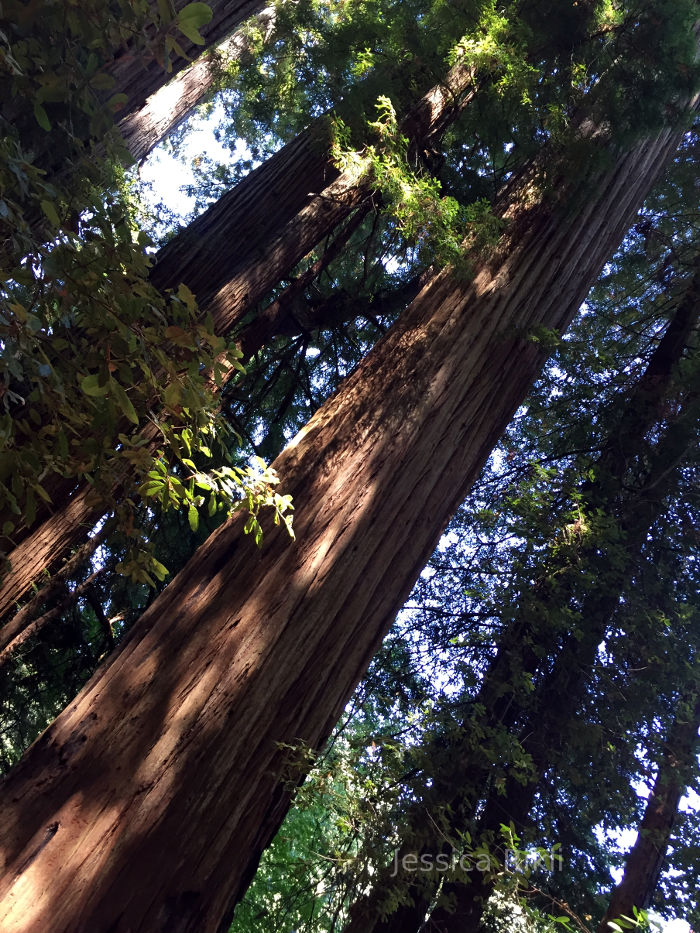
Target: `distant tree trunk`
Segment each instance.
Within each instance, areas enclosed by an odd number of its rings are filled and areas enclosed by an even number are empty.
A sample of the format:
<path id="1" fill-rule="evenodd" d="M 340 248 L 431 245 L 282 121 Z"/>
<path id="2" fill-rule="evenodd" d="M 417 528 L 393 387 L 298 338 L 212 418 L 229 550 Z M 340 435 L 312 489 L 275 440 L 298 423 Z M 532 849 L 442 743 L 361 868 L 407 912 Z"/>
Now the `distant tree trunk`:
<path id="1" fill-rule="evenodd" d="M 329 158 L 329 126 L 323 118 L 270 158 L 159 251 L 150 279 L 158 289 L 175 288 L 182 281 L 196 294 L 202 312 L 211 314 L 217 334 L 228 334 L 310 250 L 371 196 L 371 179 L 359 179 L 351 172 L 340 174 Z M 69 548 L 78 545 L 104 513 L 108 505 L 95 501 L 95 493 L 87 483 L 77 490 L 75 482 L 59 480 L 51 487 L 52 506 L 39 505 L 33 528 L 17 528 L 7 555 L 11 565 L 0 586 L 0 619 L 7 615 L 47 567 L 55 564 Z M 445 81 L 428 92 L 407 116 L 401 127 L 417 147 L 438 135 L 472 98 L 472 71 L 458 65 L 450 71 Z"/>
<path id="2" fill-rule="evenodd" d="M 235 60 L 244 60 L 251 55 L 252 47 L 246 30 L 239 30 L 214 49 L 201 54 L 195 61 L 158 89 L 144 102 L 119 120 L 118 126 L 128 151 L 137 162 L 143 161 L 150 152 L 185 120 L 197 105 L 205 101 L 210 95 L 215 86 L 219 69 Z M 277 9 L 272 6 L 264 9 L 255 17 L 257 25 L 267 37 L 273 32 Z M 254 7 L 261 6 L 255 2 Z"/>
<path id="3" fill-rule="evenodd" d="M 700 700 L 696 696 L 682 698 L 688 709 L 679 711 L 664 746 L 655 782 L 648 798 L 636 841 L 627 857 L 623 878 L 613 891 L 607 910 L 596 933 L 611 933 L 608 923 L 624 916 L 632 917 L 634 908 L 647 909 L 650 905 L 658 883 L 675 822 L 681 797 L 697 770 L 698 734 L 700 727 Z"/>
<path id="4" fill-rule="evenodd" d="M 127 41 L 118 49 L 100 50 L 100 73 L 113 78 L 114 84 L 102 94 L 104 108 L 115 94 L 124 95 L 125 100 L 119 111 L 120 123 L 135 153 L 147 151 L 147 138 L 154 139 L 158 132 L 166 133 L 168 129 L 162 122 L 159 131 L 148 127 L 152 114 L 146 104 L 147 100 L 182 70 L 187 68 L 210 46 L 219 44 L 249 18 L 261 12 L 268 0 L 209 0 L 208 5 L 212 11 L 212 20 L 199 30 L 205 45 L 198 45 L 177 29 L 176 22 L 158 27 L 160 5 L 154 0 L 148 0 L 150 22 L 144 22 L 140 35 L 147 42 Z M 44 181 L 60 185 L 77 177 L 88 159 L 94 159 L 101 141 L 87 135 L 83 142 L 91 145 L 85 152 L 77 145 L 68 153 L 57 149 L 50 135 L 36 133 L 36 121 L 25 98 L 6 95 L 0 103 L 0 117 L 18 128 L 21 138 L 28 140 L 29 160 L 42 170 Z M 55 234 L 45 229 L 45 220 L 36 203 L 26 204 L 23 219 L 39 241 Z M 186 78 L 172 86 L 183 90 L 183 99 L 175 108 L 171 120 L 183 119 L 187 96 L 194 103 L 192 85 L 202 78 L 203 70 L 201 64 L 193 71 L 190 81 Z M 170 58 L 170 72 L 166 69 L 164 58 L 166 32 L 174 36 L 187 57 Z M 30 29 L 32 16 L 40 24 L 44 5 L 56 7 L 41 0 L 27 11 L 21 28 Z M 4 242 L 0 247 L 0 260 L 14 264 L 17 258 L 6 252 L 7 246 Z M 2 29 L 8 29 L 9 43 L 14 40 L 14 22 L 5 19 Z M 172 0 L 175 15 L 188 4 L 189 0 Z M 73 122 L 69 109 L 65 119 Z M 143 139 L 137 138 L 142 131 Z"/>
<path id="5" fill-rule="evenodd" d="M 669 129 L 615 158 L 607 171 L 561 177 L 548 195 L 535 196 L 539 170 L 526 171 L 510 185 L 499 210 L 511 221 L 496 251 L 478 266 L 471 284 L 454 278 L 449 269 L 433 278 L 390 331 L 275 461 L 283 489 L 295 498 L 297 543 L 269 530 L 260 553 L 241 535 L 243 516 L 235 517 L 215 532 L 141 618 L 119 650 L 24 756 L 2 787 L 0 924 L 4 930 L 215 931 L 248 885 L 260 855 L 281 822 L 307 758 L 293 749 L 322 745 L 441 534 L 541 366 L 544 351 L 527 336 L 533 326 L 564 330 L 677 144 L 677 132 Z"/>
<path id="6" fill-rule="evenodd" d="M 595 469 L 596 479 L 578 490 L 584 514 L 595 514 L 598 509 L 615 516 L 628 533 L 623 562 L 616 565 L 617 586 L 610 578 L 602 592 L 580 593 L 581 560 L 597 563 L 604 570 L 608 562 L 605 545 L 597 541 L 572 555 L 562 551 L 555 569 L 550 565 L 521 603 L 473 702 L 484 713 L 464 724 L 462 751 L 458 736 L 451 745 L 449 761 L 437 766 L 411 832 L 402 838 L 401 853 L 417 854 L 423 849 L 434 856 L 445 847 L 435 833 L 437 814 L 446 808 L 452 815 L 452 833 L 491 834 L 498 840 L 499 825 L 513 821 L 519 834 L 525 827 L 541 777 L 568 730 L 595 661 L 597 651 L 632 566 L 651 525 L 664 507 L 664 497 L 678 457 L 678 443 L 660 443 L 661 461 L 655 469 L 666 481 L 653 484 L 652 492 L 627 486 L 629 465 L 644 458 L 647 448 L 646 437 L 659 421 L 690 337 L 697 325 L 700 273 L 695 273 L 681 298 L 675 313 L 626 404 L 624 413 L 605 443 Z M 377 879 L 374 891 L 354 904 L 344 933 L 407 933 L 418 930 L 437 893 L 437 881 L 412 873 L 396 875 L 393 864 L 388 873 Z M 476 871 L 467 882 L 448 882 L 442 886 L 442 897 L 451 897 L 451 909 L 438 907 L 430 916 L 430 931 L 445 933 L 478 929 L 485 901 L 493 890 L 492 878 Z M 515 730 L 524 752 L 532 757 L 533 773 L 529 781 L 510 774 L 500 792 L 487 790 L 492 763 L 475 754 L 468 739 L 472 732 L 489 736 L 495 729 Z M 584 633 L 565 638 L 552 669 L 532 694 L 521 695 L 503 685 L 522 684 L 525 675 L 535 677 L 543 657 L 551 657 L 555 646 L 548 610 L 577 602 Z M 382 922 L 378 919 L 393 888 L 407 891 L 411 902 L 402 904 Z M 474 822 L 477 803 L 485 798 L 485 804 L 478 824 Z M 694 421 L 694 409 L 687 405 L 683 422 Z M 554 594 L 547 591 L 546 577 L 556 577 Z M 426 826 L 425 811 L 433 811 Z"/>
<path id="7" fill-rule="evenodd" d="M 148 98 L 167 82 L 171 77 L 189 66 L 192 59 L 196 59 L 209 47 L 220 43 L 249 18 L 259 13 L 265 7 L 265 0 L 206 0 L 213 13 L 211 21 L 199 30 L 205 41 L 205 46 L 197 45 L 186 36 L 177 31 L 177 42 L 189 58 L 178 57 L 172 60 L 172 70 L 169 74 L 157 57 L 148 58 L 140 51 L 125 50 L 118 53 L 113 60 L 106 65 L 106 70 L 115 80 L 115 85 L 108 94 L 122 93 L 127 96 L 127 102 L 120 112 L 123 120 L 143 107 Z M 188 4 L 189 0 L 174 0 L 174 8 L 177 13 Z M 155 3 L 149 3 L 155 14 L 157 7 Z"/>

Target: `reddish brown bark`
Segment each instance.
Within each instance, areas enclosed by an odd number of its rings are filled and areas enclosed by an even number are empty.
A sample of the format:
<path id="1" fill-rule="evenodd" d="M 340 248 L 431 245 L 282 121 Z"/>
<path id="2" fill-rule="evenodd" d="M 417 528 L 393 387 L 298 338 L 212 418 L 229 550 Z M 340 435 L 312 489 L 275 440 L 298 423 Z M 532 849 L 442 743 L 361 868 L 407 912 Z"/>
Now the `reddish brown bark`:
<path id="1" fill-rule="evenodd" d="M 124 95 L 126 99 L 119 111 L 119 117 L 133 144 L 131 118 L 139 122 L 138 115 L 144 108 L 148 99 L 183 69 L 187 69 L 208 47 L 218 45 L 248 19 L 262 11 L 268 0 L 208 0 L 213 16 L 211 21 L 199 30 L 205 45 L 198 45 L 178 30 L 176 21 L 159 26 L 159 6 L 156 0 L 149 0 L 150 12 L 137 41 L 126 40 L 120 49 L 101 50 L 101 72 L 112 78 L 115 84 L 103 93 L 105 107 L 114 94 Z M 55 183 L 80 173 L 82 155 L 74 149 L 69 156 L 53 149 L 51 139 L 34 136 L 31 160 L 42 169 L 46 181 Z M 9 122 L 23 126 L 26 118 L 26 98 L 6 99 L 2 100 L 2 116 Z M 186 56 L 171 57 L 170 72 L 164 67 L 165 33 L 173 35 Z M 36 215 L 34 204 L 29 204 L 24 218 L 40 239 L 45 235 L 43 215 Z M 32 4 L 33 10 L 27 10 L 23 28 L 31 28 L 33 17 L 41 20 L 42 10 L 40 4 Z M 172 0 L 173 11 L 177 14 L 190 0 Z M 29 120 L 29 134 L 36 130 L 33 115 Z M 201 67 L 194 73 L 201 75 Z M 141 42 L 145 34 L 146 43 Z M 69 110 L 66 118 L 71 119 Z"/>
<path id="2" fill-rule="evenodd" d="M 304 326 L 319 327 L 324 325 L 324 313 L 337 314 L 338 299 L 330 299 L 315 309 L 304 309 L 305 315 L 300 319 L 295 315 L 296 301 L 305 283 L 313 279 L 313 269 L 324 267 L 327 260 L 340 249 L 357 223 L 354 217 L 315 265 L 306 272 L 241 332 L 237 342 L 244 354 L 249 356 L 275 335 L 299 333 Z M 44 625 L 57 617 L 53 610 L 39 614 L 44 603 L 63 591 L 66 579 L 88 560 L 105 535 L 104 525 L 101 531 L 79 548 L 70 560 L 53 573 L 49 581 L 32 600 L 15 613 L 0 629 L 0 671 L 8 664 L 13 653 L 30 638 L 38 635 Z M 85 485 L 70 501 L 68 508 L 58 513 L 50 522 L 51 528 L 61 537 L 43 539 L 38 535 L 32 535 L 31 543 L 14 552 L 22 554 L 31 546 L 34 560 L 48 560 L 64 539 L 70 546 L 101 518 L 105 509 L 102 501 L 94 497 L 90 486 Z M 420 290 L 426 276 L 421 276 L 385 299 L 381 295 L 369 306 L 368 313 L 386 313 L 390 309 L 396 311 L 410 302 Z M 19 571 L 11 578 L 14 586 L 29 589 L 36 566 L 31 560 L 19 561 Z M 220 390 L 212 378 L 212 390 L 216 395 Z M 231 368 L 224 378 L 224 384 L 235 371 Z M 358 221 L 363 219 L 362 211 L 357 211 Z M 120 493 L 114 489 L 114 497 Z"/>
<path id="3" fill-rule="evenodd" d="M 205 101 L 215 88 L 219 68 L 237 60 L 244 60 L 251 54 L 252 48 L 246 30 L 239 30 L 214 49 L 201 54 L 192 64 L 182 70 L 153 93 L 140 106 L 132 108 L 130 112 L 119 120 L 118 126 L 128 151 L 137 162 L 144 160 L 149 152 L 180 125 L 197 105 Z M 269 6 L 256 15 L 255 23 L 267 37 L 274 26 L 276 9 Z M 256 8 L 262 4 L 254 3 Z"/>
<path id="4" fill-rule="evenodd" d="M 228 333 L 322 239 L 372 194 L 368 178 L 358 180 L 352 173 L 340 174 L 329 159 L 329 129 L 326 120 L 320 120 L 272 157 L 216 203 L 160 251 L 150 279 L 161 290 L 186 282 L 196 296 L 202 311 L 211 314 L 217 334 Z M 0 618 L 6 615 L 44 570 L 84 537 L 105 511 L 105 504 L 96 504 L 92 489 L 86 485 L 75 491 L 71 481 L 53 490 L 53 515 L 38 509 L 34 529 L 18 529 L 14 534 L 12 551 L 7 555 L 12 567 L 0 585 Z M 430 90 L 407 117 L 404 126 L 417 146 L 441 132 L 471 99 L 471 72 L 458 65 L 451 70 L 445 82 Z"/>
<path id="5" fill-rule="evenodd" d="M 698 734 L 700 727 L 700 701 L 696 696 L 690 698 L 689 709 L 679 713 L 671 729 L 664 747 L 655 782 L 649 795 L 637 838 L 626 860 L 623 878 L 613 891 L 607 910 L 596 933 L 610 933 L 609 922 L 624 916 L 632 918 L 634 908 L 645 909 L 649 907 L 657 886 L 678 813 L 680 800 L 693 775 L 697 770 Z"/>
<path id="6" fill-rule="evenodd" d="M 240 516 L 220 527 L 143 616 L 121 649 L 27 753 L 4 784 L 0 847 L 4 860 L 0 913 L 2 929 L 214 931 L 247 885 L 260 854 L 283 818 L 297 772 L 284 745 L 320 746 L 449 520 L 544 360 L 541 349 L 526 337 L 530 327 L 565 328 L 678 141 L 670 129 L 616 160 L 613 167 L 598 177 L 562 180 L 559 193 L 567 203 L 536 197 L 536 177 L 529 172 L 508 192 L 510 227 L 500 249 L 468 285 L 444 271 L 426 286 L 397 324 L 275 462 L 283 487 L 296 501 L 296 544 L 268 532 L 260 554 L 242 537 Z"/>
<path id="7" fill-rule="evenodd" d="M 173 75 L 188 67 L 191 60 L 198 57 L 204 49 L 220 43 L 249 18 L 259 13 L 265 5 L 265 0 L 206 0 L 213 14 L 211 21 L 199 30 L 205 41 L 204 46 L 198 45 L 181 33 L 177 32 L 177 42 L 189 58 L 180 57 L 172 60 L 172 70 L 169 74 L 164 68 L 162 58 L 159 60 L 161 50 L 157 48 L 153 57 L 147 58 L 141 51 L 135 52 L 128 48 L 121 53 L 106 68 L 115 80 L 115 87 L 108 93 L 125 93 L 129 101 L 120 113 L 125 116 L 138 108 Z M 173 6 L 176 12 L 186 6 L 189 0 L 174 0 Z M 154 17 L 157 8 L 153 2 Z"/>

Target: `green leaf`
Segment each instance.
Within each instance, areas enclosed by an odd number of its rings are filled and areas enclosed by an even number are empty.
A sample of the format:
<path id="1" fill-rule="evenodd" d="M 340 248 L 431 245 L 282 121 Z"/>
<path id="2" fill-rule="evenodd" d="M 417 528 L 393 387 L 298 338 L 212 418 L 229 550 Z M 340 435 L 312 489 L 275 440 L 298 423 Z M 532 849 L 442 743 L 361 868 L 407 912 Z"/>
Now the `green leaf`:
<path id="1" fill-rule="evenodd" d="M 186 61 L 190 61 L 190 58 L 181 46 L 173 36 L 166 35 L 165 39 L 166 47 L 166 60 L 167 64 L 166 69 L 169 74 L 172 70 L 172 64 L 169 60 L 168 52 L 173 52 L 176 56 L 184 58 Z"/>
<path id="2" fill-rule="evenodd" d="M 197 45 L 205 45 L 205 40 L 196 28 L 186 21 L 183 23 L 179 23 L 178 26 L 182 33 L 193 43 Z"/>
<path id="3" fill-rule="evenodd" d="M 146 497 L 158 494 L 164 489 L 164 483 L 156 480 L 142 484 L 139 488 L 139 492 L 142 496 Z"/>
<path id="4" fill-rule="evenodd" d="M 200 27 L 211 21 L 212 17 L 212 10 L 207 4 L 199 2 L 193 2 L 184 7 L 177 17 L 177 25 L 181 32 L 192 42 L 197 45 L 205 45 L 205 40 L 199 31 Z"/>
<path id="5" fill-rule="evenodd" d="M 34 115 L 39 125 L 47 132 L 51 130 L 51 124 L 45 109 L 39 101 L 34 101 Z"/>
<path id="6" fill-rule="evenodd" d="M 174 15 L 171 3 L 167 0 L 157 0 L 157 3 L 160 20 L 160 25 L 167 25 L 174 19 Z"/>
<path id="7" fill-rule="evenodd" d="M 164 402 L 168 407 L 173 408 L 179 404 L 182 397 L 181 387 L 179 383 L 175 382 L 171 382 L 164 391 Z"/>
<path id="8" fill-rule="evenodd" d="M 80 383 L 81 388 L 84 393 L 89 396 L 96 397 L 105 396 L 110 388 L 108 383 L 100 384 L 99 379 L 100 378 L 99 374 L 92 374 L 83 378 Z"/>
<path id="9" fill-rule="evenodd" d="M 123 93 L 118 93 L 111 96 L 107 102 L 107 107 L 114 112 L 121 110 L 128 101 L 128 96 Z"/>
<path id="10" fill-rule="evenodd" d="M 96 90 L 106 91 L 110 90 L 114 87 L 115 83 L 114 77 L 104 72 L 99 72 L 90 79 L 90 85 Z"/>
<path id="11" fill-rule="evenodd" d="M 158 580 L 162 582 L 169 573 L 169 570 L 161 563 L 154 558 L 151 561 L 151 568 Z"/>
<path id="12" fill-rule="evenodd" d="M 45 215 L 53 225 L 57 227 L 60 226 L 60 220 L 53 202 L 46 200 L 41 200 L 41 207 Z"/>
<path id="13" fill-rule="evenodd" d="M 115 401 L 119 406 L 126 417 L 134 424 L 138 425 L 139 419 L 135 409 L 132 403 L 122 385 L 113 379 L 110 379 L 109 386 L 110 392 Z"/>
<path id="14" fill-rule="evenodd" d="M 179 12 L 177 20 L 179 25 L 185 21 L 190 22 L 196 29 L 212 21 L 213 13 L 211 8 L 207 3 L 201 2 L 192 2 L 188 4 Z"/>
<path id="15" fill-rule="evenodd" d="M 33 489 L 45 503 L 51 504 L 52 501 L 50 496 L 46 490 L 38 483 L 33 485 Z"/>
<path id="16" fill-rule="evenodd" d="M 193 532 L 197 531 L 199 523 L 199 517 L 197 509 L 194 505 L 190 505 L 188 512 L 188 520 L 190 527 Z"/>
<path id="17" fill-rule="evenodd" d="M 178 299 L 183 302 L 188 309 L 193 312 L 196 311 L 196 300 L 194 295 L 190 289 L 183 283 L 181 283 L 178 288 L 177 295 Z"/>

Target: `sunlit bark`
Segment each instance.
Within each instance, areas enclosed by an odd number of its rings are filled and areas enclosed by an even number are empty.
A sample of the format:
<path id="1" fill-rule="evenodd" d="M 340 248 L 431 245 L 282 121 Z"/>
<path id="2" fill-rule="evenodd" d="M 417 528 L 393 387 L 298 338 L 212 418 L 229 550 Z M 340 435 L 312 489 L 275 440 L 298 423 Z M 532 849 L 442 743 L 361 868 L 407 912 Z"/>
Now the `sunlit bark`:
<path id="1" fill-rule="evenodd" d="M 356 209 L 365 207 L 372 191 L 369 177 L 358 179 L 354 173 L 339 173 L 329 157 L 329 124 L 323 118 L 270 158 L 159 251 L 150 280 L 161 290 L 186 282 L 197 298 L 202 311 L 211 315 L 216 333 L 225 334 L 237 325 L 308 252 Z M 0 619 L 8 614 L 47 567 L 54 567 L 68 549 L 79 544 L 110 505 L 96 500 L 92 488 L 85 484 L 77 490 L 73 481 L 59 481 L 51 486 L 52 506 L 39 505 L 33 529 L 18 527 L 7 555 L 11 566 L 0 584 Z M 417 147 L 441 132 L 472 99 L 471 72 L 459 65 L 451 70 L 444 82 L 430 90 L 407 116 L 402 127 Z"/>
<path id="2" fill-rule="evenodd" d="M 552 194 L 540 194 L 535 169 L 512 183 L 499 208 L 510 222 L 499 249 L 478 267 L 471 283 L 443 271 L 426 286 L 386 336 L 273 464 L 296 503 L 296 543 L 268 530 L 261 553 L 241 533 L 242 517 L 234 518 L 214 533 L 138 622 L 123 646 L 25 755 L 2 787 L 0 922 L 3 929 L 216 931 L 249 882 L 259 857 L 288 809 L 291 790 L 304 767 L 295 748 L 323 743 L 442 532 L 543 363 L 543 350 L 527 337 L 533 326 L 564 330 L 677 143 L 677 133 L 666 129 L 655 139 L 636 146 L 595 177 L 561 178 Z"/>
<path id="3" fill-rule="evenodd" d="M 131 108 L 130 112 L 119 120 L 118 126 L 128 151 L 137 162 L 144 160 L 149 152 L 180 125 L 197 105 L 205 101 L 215 88 L 220 69 L 230 66 L 233 61 L 243 62 L 254 52 L 247 27 L 236 32 L 213 50 L 205 52 L 154 92 L 140 106 Z M 268 7 L 258 13 L 253 24 L 261 30 L 265 39 L 269 38 L 274 28 L 276 7 Z M 261 5 L 255 2 L 253 8 Z"/>
<path id="4" fill-rule="evenodd" d="M 475 842 L 490 834 L 498 843 L 500 825 L 513 823 L 518 834 L 524 832 L 542 775 L 552 764 L 552 753 L 569 731 L 594 666 L 598 650 L 650 527 L 664 508 L 665 495 L 678 461 L 678 422 L 659 445 L 660 453 L 649 488 L 629 487 L 629 465 L 643 460 L 648 451 L 646 436 L 656 426 L 698 320 L 699 272 L 689 283 L 664 334 L 627 401 L 624 414 L 604 443 L 594 469 L 596 480 L 583 484 L 577 493 L 583 515 L 608 514 L 625 536 L 624 555 L 610 561 L 605 542 L 598 539 L 548 557 L 530 592 L 524 595 L 472 704 L 481 713 L 464 723 L 463 731 L 450 737 L 450 756 L 441 758 L 423 798 L 407 818 L 400 852 L 415 855 L 424 849 L 433 856 L 444 848 L 443 838 L 435 834 L 441 812 L 453 815 L 449 832 L 455 840 L 468 831 Z M 439 881 L 409 872 L 396 873 L 400 858 L 378 880 L 373 891 L 354 905 L 344 933 L 399 933 L 417 930 L 437 895 Z M 476 871 L 467 880 L 443 883 L 440 894 L 449 907 L 439 907 L 431 914 L 430 929 L 438 933 L 454 933 L 478 929 L 485 902 L 493 890 L 493 877 Z M 488 786 L 494 763 L 472 744 L 472 734 L 488 736 L 499 730 L 510 731 L 532 763 L 530 779 L 508 772 L 498 790 Z M 579 605 L 580 630 L 564 637 L 551 629 L 551 618 L 572 605 Z M 606 586 L 598 591 L 581 591 L 581 566 L 606 574 Z M 383 920 L 379 920 L 392 889 L 409 893 L 408 901 Z M 686 401 L 682 418 L 682 439 L 688 437 L 688 422 L 693 420 L 693 403 Z M 546 676 L 537 676 L 544 659 L 555 658 Z M 532 693 L 521 691 L 524 678 L 538 684 Z"/>

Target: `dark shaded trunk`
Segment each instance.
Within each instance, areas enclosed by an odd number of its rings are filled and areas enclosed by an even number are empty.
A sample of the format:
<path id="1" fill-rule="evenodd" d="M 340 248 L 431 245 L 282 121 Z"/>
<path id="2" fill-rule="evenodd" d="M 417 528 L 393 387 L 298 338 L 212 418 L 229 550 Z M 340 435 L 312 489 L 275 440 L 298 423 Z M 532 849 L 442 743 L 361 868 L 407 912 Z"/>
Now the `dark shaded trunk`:
<path id="1" fill-rule="evenodd" d="M 109 94 L 122 93 L 127 96 L 127 102 L 120 112 L 122 120 L 141 108 L 150 97 L 174 75 L 187 68 L 192 60 L 201 55 L 204 49 L 220 43 L 249 18 L 259 13 L 265 7 L 265 0 L 207 0 L 213 14 L 211 21 L 199 30 L 206 43 L 203 47 L 194 43 L 185 35 L 176 32 L 178 43 L 189 58 L 178 57 L 172 60 L 172 70 L 169 74 L 157 56 L 163 53 L 159 47 L 155 49 L 156 57 L 147 57 L 140 51 L 124 50 L 117 55 L 114 60 L 106 65 L 106 70 L 115 80 L 115 87 L 109 90 Z M 174 7 L 176 12 L 186 6 L 190 0 L 174 0 Z"/>
<path id="2" fill-rule="evenodd" d="M 182 281 L 196 294 L 202 312 L 211 314 L 217 334 L 226 334 L 239 324 L 317 243 L 358 208 L 363 209 L 371 195 L 370 178 L 357 179 L 352 173 L 340 174 L 329 159 L 329 125 L 324 117 L 282 149 L 206 211 L 159 252 L 150 279 L 158 289 L 175 288 Z M 0 587 L 0 618 L 7 615 L 47 567 L 54 566 L 68 549 L 79 544 L 104 513 L 109 503 L 96 502 L 94 491 L 86 483 L 76 491 L 75 482 L 58 480 L 51 488 L 53 514 L 41 504 L 33 528 L 17 528 L 7 555 L 12 568 L 5 576 Z M 401 124 L 416 148 L 441 132 L 471 99 L 471 72 L 459 65 L 451 70 L 446 80 L 426 94 Z"/>
<path id="3" fill-rule="evenodd" d="M 664 745 L 656 779 L 648 798 L 636 841 L 626 860 L 623 878 L 613 891 L 607 910 L 596 933 L 610 933 L 609 922 L 632 916 L 634 909 L 646 909 L 650 906 L 659 880 L 683 793 L 697 771 L 698 733 L 700 726 L 700 701 L 696 695 L 681 698 L 687 709 L 679 711 Z"/>
<path id="4" fill-rule="evenodd" d="M 616 158 L 606 173 L 562 179 L 553 195 L 533 199 L 534 172 L 525 172 L 499 208 L 512 220 L 499 248 L 467 284 L 446 271 L 434 277 L 381 342 L 275 462 L 283 490 L 295 498 L 297 543 L 269 532 L 260 553 L 241 534 L 244 518 L 238 515 L 215 532 L 143 616 L 117 653 L 33 746 L 3 783 L 1 849 L 5 857 L 0 906 L 3 929 L 198 931 L 216 930 L 246 888 L 259 858 L 288 809 L 292 785 L 303 773 L 289 747 L 322 745 L 442 532 L 543 363 L 543 350 L 526 337 L 532 327 L 565 329 L 679 140 L 672 129 Z"/>
<path id="5" fill-rule="evenodd" d="M 697 399 L 695 395 L 678 423 L 670 429 L 660 445 L 662 451 L 643 488 L 627 498 L 621 524 L 625 539 L 625 561 L 616 565 L 613 579 L 603 551 L 600 574 L 605 574 L 605 591 L 590 593 L 582 599 L 580 618 L 586 622 L 583 637 L 569 636 L 556 656 L 552 669 L 545 677 L 527 707 L 514 704 L 506 718 L 518 721 L 519 747 L 531 762 L 531 774 L 528 780 L 507 774 L 503 788 L 490 790 L 483 811 L 476 824 L 469 827 L 473 836 L 486 841 L 499 841 L 501 825 L 513 824 L 517 833 L 522 836 L 530 827 L 530 815 L 542 778 L 565 748 L 597 659 L 599 647 L 619 602 L 626 578 L 654 521 L 663 510 L 665 497 L 678 466 L 679 446 L 687 450 L 688 427 L 697 423 Z M 461 933 L 479 930 L 484 906 L 494 887 L 494 877 L 474 871 L 467 883 L 447 883 L 442 889 L 441 898 L 449 899 L 449 908 L 438 907 L 431 915 L 429 929 L 435 933 Z M 374 933 L 392 933 L 401 927 L 377 925 Z M 420 904 L 410 921 L 415 921 L 420 913 Z M 404 910 L 405 931 L 411 929 Z"/>
<path id="6" fill-rule="evenodd" d="M 155 147 L 181 124 L 197 105 L 206 101 L 215 89 L 220 68 L 234 61 L 245 62 L 252 52 L 252 46 L 246 30 L 240 30 L 215 48 L 202 54 L 190 65 L 182 70 L 153 93 L 139 106 L 133 108 L 119 120 L 118 127 L 128 151 L 137 163 L 143 161 L 150 152 Z M 275 7 L 268 7 L 256 15 L 255 24 L 267 38 L 273 31 L 276 12 Z M 262 4 L 256 3 L 250 6 L 258 9 Z"/>
<path id="7" fill-rule="evenodd" d="M 519 835 L 525 830 L 540 780 L 569 729 L 594 666 L 599 645 L 652 523 L 664 508 L 664 497 L 689 432 L 681 427 L 682 439 L 676 439 L 678 424 L 669 433 L 646 485 L 636 489 L 629 487 L 628 467 L 646 457 L 648 446 L 645 439 L 663 413 L 664 404 L 677 376 L 677 368 L 697 324 L 700 275 L 698 271 L 688 284 L 675 313 L 625 407 L 624 415 L 609 435 L 595 468 L 596 480 L 583 485 L 579 491 L 583 514 L 595 514 L 598 509 L 615 518 L 626 537 L 623 559 L 616 557 L 616 578 L 612 580 L 605 541 L 597 540 L 569 555 L 563 552 L 556 567 L 549 565 L 521 606 L 484 678 L 474 702 L 484 712 L 464 724 L 463 748 L 453 739 L 448 753 L 431 777 L 430 790 L 412 819 L 414 830 L 402 841 L 401 854 L 450 852 L 434 835 L 440 812 L 453 814 L 448 833 L 458 839 L 465 831 L 498 841 L 500 825 L 513 822 Z M 439 880 L 414 872 L 393 877 L 393 865 L 369 895 L 355 903 L 345 933 L 407 933 L 418 930 L 437 893 Z M 443 883 L 440 900 L 449 901 L 449 909 L 440 907 L 432 913 L 427 929 L 441 933 L 478 930 L 485 901 L 493 890 L 493 878 L 476 871 L 465 881 Z M 488 786 L 492 763 L 471 746 L 470 735 L 489 736 L 502 729 L 519 735 L 519 747 L 533 761 L 530 780 L 507 773 L 503 789 L 488 792 L 482 814 L 475 825 L 475 809 Z M 565 637 L 553 665 L 533 693 L 503 688 L 534 677 L 562 634 L 550 630 L 551 611 L 578 598 L 584 635 Z M 605 575 L 607 585 L 600 592 L 580 593 L 581 563 Z M 410 900 L 381 922 L 378 918 L 392 890 L 408 892 Z M 692 423 L 695 400 L 691 392 L 681 424 Z M 553 593 L 548 590 L 547 579 L 557 580 Z M 425 810 L 431 810 L 431 818 L 425 823 Z"/>

